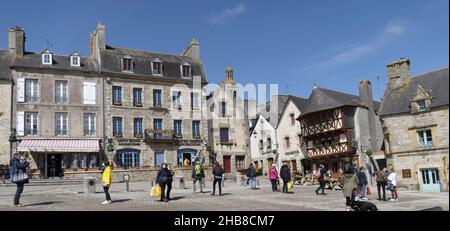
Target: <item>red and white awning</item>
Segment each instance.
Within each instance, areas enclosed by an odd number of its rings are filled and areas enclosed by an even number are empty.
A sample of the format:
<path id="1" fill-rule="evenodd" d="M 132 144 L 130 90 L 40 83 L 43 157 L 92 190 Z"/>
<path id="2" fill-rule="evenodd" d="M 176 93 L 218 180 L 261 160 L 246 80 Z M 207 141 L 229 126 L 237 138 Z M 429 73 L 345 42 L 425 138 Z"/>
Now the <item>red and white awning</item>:
<path id="1" fill-rule="evenodd" d="M 18 152 L 25 152 L 29 151 L 34 152 L 99 152 L 100 148 L 99 139 L 27 139 L 21 141 L 18 147 Z"/>

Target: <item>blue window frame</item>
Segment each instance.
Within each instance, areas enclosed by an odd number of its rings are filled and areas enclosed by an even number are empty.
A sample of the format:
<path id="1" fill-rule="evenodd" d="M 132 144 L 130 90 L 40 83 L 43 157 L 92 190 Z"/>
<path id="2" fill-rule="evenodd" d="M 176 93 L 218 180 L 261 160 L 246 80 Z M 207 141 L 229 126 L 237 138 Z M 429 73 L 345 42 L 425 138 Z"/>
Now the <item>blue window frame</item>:
<path id="1" fill-rule="evenodd" d="M 429 130 L 423 130 L 415 132 L 417 133 L 418 145 L 421 147 L 431 147 L 432 145 L 432 135 L 431 130 L 427 129 Z"/>
<path id="2" fill-rule="evenodd" d="M 119 166 L 124 168 L 127 169 L 131 167 L 139 167 L 140 165 L 140 150 L 134 149 L 120 149 L 122 150 L 117 150 L 116 159 L 117 157 L 117 162 Z"/>
<path id="3" fill-rule="evenodd" d="M 113 136 L 116 137 L 121 137 L 122 135 L 122 117 L 113 117 Z"/>
<path id="4" fill-rule="evenodd" d="M 164 150 L 158 150 L 154 152 L 155 166 L 160 166 L 163 162 L 164 164 Z"/>
<path id="5" fill-rule="evenodd" d="M 200 137 L 200 121 L 192 121 L 192 133 L 195 139 L 196 138 Z"/>
<path id="6" fill-rule="evenodd" d="M 113 104 L 116 105 L 121 105 L 122 103 L 122 87 L 118 86 L 113 86 L 112 91 Z"/>
<path id="7" fill-rule="evenodd" d="M 143 119 L 141 118 L 134 118 L 134 136 L 137 137 L 142 137 L 143 133 Z"/>
<path id="8" fill-rule="evenodd" d="M 141 107 L 142 105 L 142 88 L 133 88 L 133 105 L 136 106 Z"/>
<path id="9" fill-rule="evenodd" d="M 154 106 L 153 104 L 154 107 L 159 106 L 163 105 L 162 104 L 161 99 L 161 95 L 162 91 L 157 89 L 156 89 L 154 90 L 153 91 L 153 102 Z"/>
<path id="10" fill-rule="evenodd" d="M 156 131 L 164 129 L 162 127 L 162 119 L 154 119 L 153 124 L 155 132 Z M 154 135 L 155 139 L 161 139 L 163 138 L 163 134 L 159 133 L 160 134 L 156 133 Z"/>
<path id="11" fill-rule="evenodd" d="M 220 142 L 223 143 L 228 143 L 229 141 L 229 128 L 220 128 Z"/>
<path id="12" fill-rule="evenodd" d="M 176 135 L 181 135 L 182 133 L 182 121 L 180 120 L 174 120 L 174 130 Z"/>

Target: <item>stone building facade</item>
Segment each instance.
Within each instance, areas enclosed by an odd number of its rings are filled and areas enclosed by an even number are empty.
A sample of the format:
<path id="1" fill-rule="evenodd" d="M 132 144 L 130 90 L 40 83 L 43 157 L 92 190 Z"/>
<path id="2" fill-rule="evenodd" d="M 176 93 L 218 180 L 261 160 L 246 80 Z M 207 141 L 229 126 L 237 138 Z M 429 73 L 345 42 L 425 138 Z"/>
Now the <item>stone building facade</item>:
<path id="1" fill-rule="evenodd" d="M 250 131 L 250 142 L 251 158 L 255 165 L 262 175 L 268 175 L 270 167 L 274 162 L 276 156 L 274 150 L 276 150 L 276 143 L 277 141 L 276 136 L 275 129 L 267 119 L 262 114 L 253 122 L 255 123 L 253 127 Z"/>
<path id="2" fill-rule="evenodd" d="M 208 140 L 212 154 L 213 159 L 223 165 L 227 178 L 233 178 L 237 175 L 244 174 L 251 161 L 249 137 L 249 125 L 248 118 L 245 112 L 244 101 L 240 96 L 240 90 L 235 81 L 233 75 L 233 69 L 228 65 L 225 71 L 226 77 L 224 81 L 212 92 L 207 96 L 208 130 L 209 137 Z"/>
<path id="3" fill-rule="evenodd" d="M 206 83 L 206 78 L 200 58 L 198 41 L 194 39 L 180 55 L 165 54 L 110 46 L 106 44 L 106 27 L 102 24 L 98 24 L 95 32 L 91 33 L 91 56 L 101 67 L 101 74 L 105 81 L 104 89 L 105 95 L 104 101 L 105 109 L 105 134 L 108 140 L 106 149 L 108 157 L 114 161 L 119 168 L 141 168 L 157 167 L 164 162 L 169 163 L 175 167 L 184 167 L 189 168 L 196 159 L 200 159 L 204 164 L 209 165 L 209 157 L 204 144 L 207 137 L 207 125 L 204 113 L 204 98 L 202 88 Z"/>
<path id="4" fill-rule="evenodd" d="M 11 91 L 12 85 L 10 80 L 11 76 L 11 72 L 9 68 L 10 62 L 12 55 L 9 54 L 8 50 L 0 50 L 0 90 L 1 94 L 0 101 L 0 165 L 9 165 L 10 153 L 10 140 L 9 142 L 11 131 Z"/>
<path id="5" fill-rule="evenodd" d="M 16 142 L 11 142 L 12 152 L 31 154 L 32 159 L 31 172 L 40 177 L 49 177 L 50 160 L 54 158 L 57 169 L 54 176 L 62 176 L 66 169 L 79 168 L 86 170 L 98 168 L 98 163 L 104 158 L 100 149 L 102 137 L 102 100 L 103 96 L 101 91 L 102 81 L 98 75 L 94 66 L 88 58 L 82 57 L 75 52 L 69 55 L 55 55 L 47 49 L 40 53 L 25 51 L 25 31 L 18 26 L 9 30 L 9 45 L 8 50 L 10 57 L 10 63 L 8 67 L 11 74 L 12 91 L 9 91 L 11 110 L 11 137 Z"/>
<path id="6" fill-rule="evenodd" d="M 302 137 L 300 123 L 296 118 L 298 118 L 303 110 L 306 106 L 309 100 L 294 96 L 289 96 L 288 100 L 279 119 L 278 124 L 276 128 L 276 133 L 277 141 L 279 148 L 277 149 L 279 157 L 278 158 L 278 166 L 280 166 L 284 163 L 287 163 L 290 168 L 291 172 L 304 172 L 304 168 L 303 165 L 308 165 L 305 161 L 306 156 L 305 151 L 302 147 Z"/>
<path id="7" fill-rule="evenodd" d="M 381 107 L 381 116 L 384 132 L 384 146 L 388 167 L 398 173 L 398 186 L 416 190 L 431 192 L 448 191 L 449 137 L 449 111 L 448 106 L 449 94 L 449 72 L 446 68 L 411 77 L 410 72 L 410 61 L 406 59 L 401 59 L 387 65 L 388 85 L 383 97 Z"/>

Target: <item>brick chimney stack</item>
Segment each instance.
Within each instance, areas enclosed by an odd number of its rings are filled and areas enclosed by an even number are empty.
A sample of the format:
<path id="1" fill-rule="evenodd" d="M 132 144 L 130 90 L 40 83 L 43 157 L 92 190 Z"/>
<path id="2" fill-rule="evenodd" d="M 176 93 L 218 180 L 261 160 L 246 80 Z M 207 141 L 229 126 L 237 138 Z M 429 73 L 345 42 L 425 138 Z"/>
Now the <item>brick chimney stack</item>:
<path id="1" fill-rule="evenodd" d="M 21 27 L 17 26 L 16 27 L 10 28 L 8 32 L 9 38 L 8 43 L 8 47 L 9 53 L 15 56 L 23 56 L 25 51 L 25 34 L 24 30 Z"/>

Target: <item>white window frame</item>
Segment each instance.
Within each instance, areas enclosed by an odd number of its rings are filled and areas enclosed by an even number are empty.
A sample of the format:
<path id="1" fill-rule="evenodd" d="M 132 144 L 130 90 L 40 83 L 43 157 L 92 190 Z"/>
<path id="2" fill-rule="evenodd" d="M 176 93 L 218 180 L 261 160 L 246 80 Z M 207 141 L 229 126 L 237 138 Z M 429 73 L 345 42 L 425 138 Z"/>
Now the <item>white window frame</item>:
<path id="1" fill-rule="evenodd" d="M 417 107 L 417 112 L 425 112 L 427 110 L 426 105 L 426 101 L 424 100 L 418 100 L 420 101 L 416 101 Z M 421 108 L 421 104 L 420 106 L 419 102 L 423 102 L 423 108 Z"/>
<path id="2" fill-rule="evenodd" d="M 51 53 L 43 53 L 42 56 L 42 64 L 47 65 L 51 65 L 53 64 L 52 55 Z M 47 55 L 49 58 L 48 63 L 46 60 Z"/>
<path id="3" fill-rule="evenodd" d="M 69 114 L 66 112 L 56 112 L 55 115 L 55 136 L 68 136 L 69 134 Z M 58 127 L 57 129 L 58 122 L 59 120 L 60 126 L 60 131 L 64 131 L 64 121 L 63 116 L 65 115 L 66 117 L 66 121 L 65 119 L 66 125 L 66 134 L 64 134 L 58 133 Z M 59 114 L 59 118 L 58 116 Z"/>
<path id="4" fill-rule="evenodd" d="M 417 143 L 419 147 L 432 147 L 433 145 L 433 138 L 431 129 L 426 129 L 422 130 L 417 130 L 416 133 L 417 139 Z M 429 141 L 427 140 L 428 136 L 426 134 L 427 131 L 430 131 L 430 135 L 431 141 Z M 423 140 L 423 142 L 421 142 L 421 137 Z M 422 134 L 422 138 L 421 136 Z"/>
<path id="5" fill-rule="evenodd" d="M 27 102 L 38 102 L 39 100 L 39 80 L 37 79 L 25 79 L 24 86 L 24 101 Z M 34 97 L 37 99 L 34 101 L 28 101 L 27 98 L 27 81 L 35 81 L 36 83 L 36 92 L 32 91 L 34 88 L 35 87 L 31 87 L 31 89 L 30 93 L 35 93 L 30 95 L 30 97 Z"/>
<path id="6" fill-rule="evenodd" d="M 180 65 L 181 76 L 182 78 L 186 78 L 188 79 L 192 78 L 192 67 L 189 63 L 185 62 L 184 63 Z M 189 76 L 184 76 L 183 68 L 184 66 L 188 66 L 190 69 Z"/>
<path id="7" fill-rule="evenodd" d="M 84 113 L 83 116 L 83 132 L 84 136 L 92 136 L 96 135 L 96 114 L 94 113 Z M 86 133 L 85 126 L 85 118 L 88 118 L 88 130 L 86 130 L 90 132 Z M 93 117 L 93 118 L 91 117 L 92 115 Z"/>
<path id="8" fill-rule="evenodd" d="M 39 113 L 37 112 L 25 112 L 24 115 L 24 122 L 23 120 L 24 128 L 24 135 L 27 136 L 35 136 L 39 134 Z M 27 134 L 28 127 L 27 120 L 27 115 L 35 115 L 36 117 L 36 134 Z M 31 121 L 31 123 L 30 127 L 32 128 L 34 124 L 34 116 L 33 119 L 29 120 Z"/>
<path id="9" fill-rule="evenodd" d="M 122 72 L 124 72 L 133 73 L 134 71 L 134 60 L 133 58 L 129 56 L 124 56 L 126 57 L 122 57 L 121 62 L 121 68 Z M 131 61 L 130 65 L 130 69 L 132 70 L 124 70 L 124 61 L 125 59 L 129 59 Z"/>
<path id="10" fill-rule="evenodd" d="M 57 103 L 62 103 L 60 104 L 68 103 L 69 101 L 69 84 L 67 80 L 55 80 L 54 83 L 55 87 L 54 88 L 54 102 Z M 65 82 L 66 84 L 66 94 L 65 101 L 61 102 L 57 102 L 56 98 L 57 98 L 56 90 L 58 81 L 60 83 Z M 62 100 L 63 90 L 65 88 L 61 87 L 64 85 L 60 85 L 60 97 Z"/>
<path id="11" fill-rule="evenodd" d="M 154 59 L 151 63 L 151 72 L 153 76 L 163 76 L 164 72 L 163 74 L 163 64 L 161 60 L 157 58 L 158 59 Z M 154 73 L 154 63 L 159 63 L 160 65 L 160 73 L 158 74 Z"/>
<path id="12" fill-rule="evenodd" d="M 80 67 L 80 60 L 81 60 L 80 56 L 74 55 L 75 56 L 70 56 L 70 65 L 74 67 Z M 77 63 L 74 63 L 75 60 L 77 60 Z"/>
<path id="13" fill-rule="evenodd" d="M 96 103 L 96 92 L 97 94 L 96 87 L 96 82 L 83 82 L 83 104 L 95 105 Z M 92 89 L 93 91 L 93 93 L 92 98 L 88 98 L 86 94 L 88 94 L 87 90 L 88 92 L 89 90 L 87 89 Z"/>
<path id="14" fill-rule="evenodd" d="M 178 90 L 173 90 L 172 93 L 172 108 L 175 109 L 179 109 L 181 106 L 181 109 L 183 104 L 182 97 L 182 91 Z M 176 101 L 174 99 L 175 94 L 173 93 L 179 93 L 176 95 L 180 96 L 175 98 L 179 99 L 177 100 L 178 102 L 178 104 L 175 104 Z"/>

